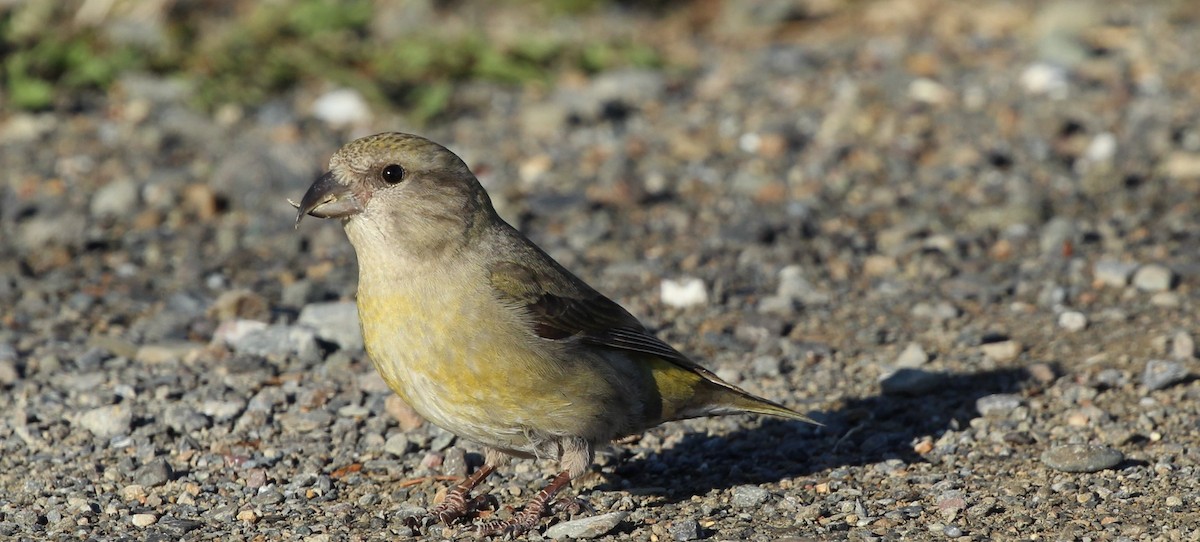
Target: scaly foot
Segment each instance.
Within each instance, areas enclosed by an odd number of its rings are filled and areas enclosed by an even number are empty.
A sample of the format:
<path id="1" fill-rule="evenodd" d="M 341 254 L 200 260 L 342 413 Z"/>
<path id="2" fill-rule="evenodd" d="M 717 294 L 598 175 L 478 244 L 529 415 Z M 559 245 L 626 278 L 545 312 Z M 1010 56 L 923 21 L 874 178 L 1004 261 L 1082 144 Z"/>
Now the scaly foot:
<path id="1" fill-rule="evenodd" d="M 564 471 L 558 474 L 550 484 L 531 499 L 523 509 L 507 520 L 493 520 L 480 525 L 478 533 L 482 536 L 491 536 L 500 534 L 516 537 L 535 528 L 550 506 L 551 499 L 565 486 L 570 482 L 569 472 Z"/>

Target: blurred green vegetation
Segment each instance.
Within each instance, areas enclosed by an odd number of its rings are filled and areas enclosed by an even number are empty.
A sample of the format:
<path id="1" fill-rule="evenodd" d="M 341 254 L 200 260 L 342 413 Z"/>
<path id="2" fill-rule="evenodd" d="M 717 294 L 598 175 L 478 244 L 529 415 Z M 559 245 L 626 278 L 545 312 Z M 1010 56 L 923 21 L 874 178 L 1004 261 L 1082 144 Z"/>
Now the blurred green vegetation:
<path id="1" fill-rule="evenodd" d="M 398 33 L 398 37 L 383 40 L 373 34 L 374 3 L 369 0 L 283 0 L 271 2 L 216 2 L 217 9 L 173 8 L 150 37 L 116 39 L 104 30 L 106 21 L 90 25 L 76 22 L 79 3 L 30 0 L 0 9 L 0 53 L 5 57 L 2 84 L 6 108 L 37 110 L 50 108 L 81 92 L 106 90 L 124 71 L 137 71 L 187 79 L 194 82 L 196 106 L 209 109 L 228 103 L 252 106 L 300 84 L 327 81 L 355 88 L 378 105 L 402 109 L 418 119 L 428 119 L 446 110 L 454 83 L 473 80 L 520 84 L 544 82 L 562 69 L 594 73 L 618 67 L 659 67 L 663 61 L 653 48 L 628 37 L 583 42 L 578 36 L 564 38 L 538 31 L 519 34 L 501 44 L 460 24 L 450 31 L 432 24 Z M 580 17 L 604 8 L 614 0 L 536 0 L 503 5 L 508 9 L 531 9 L 546 17 Z"/>

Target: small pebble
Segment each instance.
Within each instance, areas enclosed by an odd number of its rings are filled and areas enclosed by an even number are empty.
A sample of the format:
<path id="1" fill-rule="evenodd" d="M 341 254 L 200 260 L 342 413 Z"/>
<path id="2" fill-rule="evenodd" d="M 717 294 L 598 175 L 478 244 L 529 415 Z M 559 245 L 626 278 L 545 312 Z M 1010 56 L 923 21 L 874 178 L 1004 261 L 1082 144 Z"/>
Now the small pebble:
<path id="1" fill-rule="evenodd" d="M 762 487 L 751 485 L 743 485 L 733 488 L 732 493 L 732 504 L 738 508 L 753 508 L 761 505 L 767 501 L 770 496 L 770 492 Z"/>
<path id="2" fill-rule="evenodd" d="M 433 469 L 440 468 L 443 461 L 443 455 L 436 453 L 427 453 L 420 462 L 420 468 Z"/>
<path id="3" fill-rule="evenodd" d="M 131 180 L 117 180 L 102 187 L 96 191 L 90 203 L 90 211 L 93 216 L 98 218 L 128 216 L 132 214 L 137 206 L 139 195 L 139 187 L 137 183 Z"/>
<path id="4" fill-rule="evenodd" d="M 1055 369 L 1050 363 L 1032 363 L 1024 370 L 1036 381 L 1042 384 L 1051 384 L 1057 377 Z"/>
<path id="5" fill-rule="evenodd" d="M 205 524 L 200 521 L 177 518 L 166 516 L 158 521 L 159 528 L 175 537 L 179 538 L 191 531 L 198 529 Z"/>
<path id="6" fill-rule="evenodd" d="M 35 511 L 27 509 L 21 509 L 12 514 L 12 519 L 14 520 L 19 524 L 28 527 L 32 527 L 41 521 L 41 516 Z"/>
<path id="7" fill-rule="evenodd" d="M 766 377 L 772 377 L 781 375 L 782 365 L 782 361 L 778 358 L 774 356 L 759 356 L 754 359 L 752 363 L 752 369 L 755 375 Z"/>
<path id="8" fill-rule="evenodd" d="M 937 322 L 942 322 L 955 319 L 961 314 L 960 310 L 954 305 L 948 302 L 940 302 L 932 305 L 924 302 L 914 304 L 910 312 L 913 316 L 921 318 L 927 318 Z"/>
<path id="9" fill-rule="evenodd" d="M 1081 331 L 1087 327 L 1088 323 L 1088 319 L 1083 313 L 1076 311 L 1065 311 L 1059 315 L 1058 324 L 1061 328 L 1071 332 L 1076 332 Z"/>
<path id="10" fill-rule="evenodd" d="M 158 458 L 144 465 L 135 472 L 134 477 L 134 481 L 138 484 L 144 487 L 153 487 L 161 485 L 169 481 L 171 474 L 171 470 L 165 459 Z"/>
<path id="11" fill-rule="evenodd" d="M 392 394 L 388 396 L 385 402 L 385 411 L 397 421 L 402 431 L 409 432 L 421 427 L 424 422 L 423 418 L 397 395 Z"/>
<path id="12" fill-rule="evenodd" d="M 200 410 L 204 415 L 212 417 L 216 422 L 223 422 L 232 419 L 244 410 L 246 406 L 246 401 L 238 399 L 224 401 L 214 400 L 208 400 L 202 403 Z"/>
<path id="13" fill-rule="evenodd" d="M 1096 376 L 1096 382 L 1101 385 L 1108 388 L 1116 388 L 1125 385 L 1128 381 L 1125 372 L 1115 369 L 1109 369 L 1101 370 Z"/>
<path id="14" fill-rule="evenodd" d="M 1176 308 L 1180 307 L 1181 303 L 1180 297 L 1175 292 L 1167 291 L 1160 291 L 1153 294 L 1150 299 L 1150 302 L 1153 306 L 1167 308 Z"/>
<path id="15" fill-rule="evenodd" d="M 909 343 L 906 347 L 899 355 L 896 360 L 896 366 L 904 368 L 916 368 L 928 362 L 929 356 L 921 345 L 917 343 Z"/>
<path id="16" fill-rule="evenodd" d="M 295 355 L 302 360 L 315 362 L 321 358 L 321 352 L 315 333 L 308 327 L 279 325 L 272 325 L 257 330 L 251 331 L 241 336 L 236 340 L 230 343 L 231 348 L 238 353 L 269 358 L 290 355 Z"/>
<path id="17" fill-rule="evenodd" d="M 1017 358 L 1022 350 L 1022 345 L 1016 341 L 1008 340 L 1003 341 L 987 343 L 979 346 L 985 356 L 993 361 L 1002 362 L 1010 361 Z"/>
<path id="18" fill-rule="evenodd" d="M 347 88 L 331 90 L 317 98 L 312 105 L 312 113 L 314 117 L 323 121 L 335 128 L 357 125 L 368 122 L 372 117 L 369 105 L 364 97 L 358 91 Z"/>
<path id="19" fill-rule="evenodd" d="M 1101 132 L 1094 137 L 1087 147 L 1082 157 L 1088 161 L 1099 163 L 1106 163 L 1111 161 L 1116 152 L 1118 140 L 1115 135 L 1110 132 Z"/>
<path id="20" fill-rule="evenodd" d="M 144 500 L 147 494 L 144 486 L 137 484 L 133 484 L 122 487 L 118 492 L 118 495 L 123 499 L 127 501 L 139 501 Z"/>
<path id="21" fill-rule="evenodd" d="M 370 414 L 370 409 L 360 405 L 347 405 L 338 409 L 337 414 L 342 417 L 353 418 L 364 418 Z"/>
<path id="22" fill-rule="evenodd" d="M 548 528 L 542 535 L 546 538 L 552 539 L 571 538 L 580 539 L 595 538 L 609 533 L 628 516 L 629 512 L 619 511 L 595 516 L 591 516 L 556 524 Z"/>
<path id="23" fill-rule="evenodd" d="M 139 514 L 133 514 L 131 517 L 131 521 L 134 526 L 141 527 L 146 527 L 155 523 L 158 519 L 154 514 L 143 513 Z"/>
<path id="24" fill-rule="evenodd" d="M 336 345 L 343 350 L 362 351 L 364 347 L 363 339 L 358 318 L 357 305 L 352 301 L 313 303 L 307 305 L 302 309 L 297 321 L 298 325 L 310 327 L 319 339 Z"/>
<path id="25" fill-rule="evenodd" d="M 19 374 L 13 361 L 6 359 L 0 359 L 0 385 L 10 385 L 16 382 L 19 378 Z"/>
<path id="26" fill-rule="evenodd" d="M 1106 286 L 1122 288 L 1128 285 L 1130 278 L 1138 267 L 1136 263 L 1119 261 L 1117 260 L 1104 258 L 1097 261 L 1093 267 L 1093 276 L 1096 282 Z"/>
<path id="27" fill-rule="evenodd" d="M 797 265 L 788 265 L 781 269 L 778 274 L 779 283 L 777 289 L 775 298 L 786 302 L 797 301 L 804 305 L 813 306 L 828 304 L 831 300 L 831 296 L 827 293 L 819 290 L 806 279 L 804 267 Z"/>
<path id="28" fill-rule="evenodd" d="M 387 438 L 384 445 L 384 451 L 397 457 L 405 455 L 408 449 L 409 442 L 407 438 L 404 434 L 395 434 Z"/>
<path id="29" fill-rule="evenodd" d="M 1019 83 L 1026 92 L 1032 95 L 1048 95 L 1057 99 L 1065 98 L 1069 88 L 1068 78 L 1066 70 L 1054 64 L 1043 62 L 1038 62 L 1028 66 L 1019 76 Z"/>
<path id="30" fill-rule="evenodd" d="M 1186 331 L 1179 331 L 1171 337 L 1171 356 L 1176 359 L 1183 360 L 1192 360 L 1196 355 L 1196 346 L 1193 337 Z"/>
<path id="31" fill-rule="evenodd" d="M 944 103 L 953 97 L 953 93 L 944 86 L 936 81 L 928 78 L 919 78 L 912 81 L 909 86 L 909 97 L 915 101 L 935 105 Z"/>
<path id="32" fill-rule="evenodd" d="M 1004 416 L 1016 409 L 1021 405 L 1021 400 L 1020 396 L 1013 394 L 994 394 L 985 396 L 976 399 L 976 407 L 980 414 L 984 416 Z"/>
<path id="33" fill-rule="evenodd" d="M 1151 360 L 1147 363 L 1141 379 L 1142 386 L 1149 391 L 1154 391 L 1164 389 L 1187 378 L 1188 370 L 1184 364 L 1176 361 L 1162 360 Z"/>
<path id="34" fill-rule="evenodd" d="M 281 503 L 285 500 L 285 496 L 278 490 L 272 487 L 262 487 L 253 499 L 253 503 L 261 505 L 269 505 Z"/>
<path id="35" fill-rule="evenodd" d="M 668 529 L 673 539 L 680 542 L 684 542 L 700 539 L 700 525 L 694 518 L 684 518 L 673 521 Z"/>
<path id="36" fill-rule="evenodd" d="M 447 431 L 438 430 L 430 443 L 430 450 L 436 452 L 440 452 L 449 448 L 454 442 L 456 438 L 454 434 Z"/>
<path id="37" fill-rule="evenodd" d="M 671 307 L 684 308 L 708 303 L 708 295 L 704 282 L 697 278 L 684 278 L 677 281 L 668 279 L 661 282 L 660 287 L 660 296 L 662 303 Z"/>
<path id="38" fill-rule="evenodd" d="M 465 453 L 462 448 L 455 446 L 449 448 L 445 451 L 442 466 L 442 471 L 445 475 L 462 477 L 467 475 L 467 465 Z"/>
<path id="39" fill-rule="evenodd" d="M 943 374 L 917 369 L 904 368 L 897 371 L 888 376 L 881 381 L 881 389 L 884 394 L 893 395 L 918 395 L 932 391 L 943 385 L 945 381 Z"/>
<path id="40" fill-rule="evenodd" d="M 1121 452 L 1106 446 L 1096 445 L 1073 444 L 1052 447 L 1042 454 L 1041 461 L 1048 466 L 1058 471 L 1079 473 L 1096 472 L 1116 466 L 1125 459 Z"/>
<path id="41" fill-rule="evenodd" d="M 111 405 L 92 409 L 82 414 L 78 419 L 78 423 L 94 435 L 101 438 L 108 438 L 128 433 L 132 422 L 132 413 L 129 407 L 124 405 Z"/>
<path id="42" fill-rule="evenodd" d="M 1150 292 L 1161 292 L 1171 289 L 1174 279 L 1172 271 L 1164 266 L 1157 264 L 1149 264 L 1139 268 L 1133 275 L 1132 284 L 1139 290 Z"/>
<path id="43" fill-rule="evenodd" d="M 202 348 L 202 344 L 182 341 L 160 343 L 141 345 L 133 358 L 140 363 L 149 364 L 158 364 L 183 360 Z"/>
<path id="44" fill-rule="evenodd" d="M 222 322 L 239 319 L 245 319 L 266 322 L 270 317 L 270 304 L 262 295 L 247 289 L 234 289 L 222 293 L 207 310 L 207 316 Z"/>

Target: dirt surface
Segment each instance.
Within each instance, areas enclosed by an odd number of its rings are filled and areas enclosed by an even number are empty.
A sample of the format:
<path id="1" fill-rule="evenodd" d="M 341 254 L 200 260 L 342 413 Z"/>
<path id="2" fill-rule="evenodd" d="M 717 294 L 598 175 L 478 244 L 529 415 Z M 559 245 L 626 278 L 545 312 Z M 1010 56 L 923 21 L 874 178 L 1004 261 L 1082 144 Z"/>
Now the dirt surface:
<path id="1" fill-rule="evenodd" d="M 649 11 L 619 6 L 543 23 L 554 32 L 619 30 L 642 35 L 668 59 L 663 68 L 557 73 L 548 84 L 463 83 L 454 87 L 445 113 L 422 126 L 327 84 L 297 87 L 255 107 L 195 108 L 186 82 L 151 75 L 125 74 L 108 90 L 38 114 L 5 109 L 0 126 L 0 540 L 394 540 L 418 536 L 404 520 L 443 495 L 448 481 L 482 462 L 475 447 L 413 417 L 388 391 L 364 357 L 353 311 L 356 271 L 353 252 L 336 223 L 305 221 L 296 231 L 291 207 L 337 147 L 356 136 L 386 130 L 417 131 L 459 152 L 487 187 L 502 214 L 568 267 L 723 377 L 818 418 L 823 428 L 741 415 L 668 424 L 606 452 L 572 490 L 593 508 L 574 519 L 558 514 L 527 538 L 577 536 L 608 540 L 1200 540 L 1200 317 L 1200 9 L 1192 2 L 809 1 L 667 3 Z M 488 487 L 501 506 L 484 515 L 504 517 L 550 479 L 553 464 L 519 460 L 498 472 Z M 434 539 L 473 536 L 468 527 L 425 530 Z"/>

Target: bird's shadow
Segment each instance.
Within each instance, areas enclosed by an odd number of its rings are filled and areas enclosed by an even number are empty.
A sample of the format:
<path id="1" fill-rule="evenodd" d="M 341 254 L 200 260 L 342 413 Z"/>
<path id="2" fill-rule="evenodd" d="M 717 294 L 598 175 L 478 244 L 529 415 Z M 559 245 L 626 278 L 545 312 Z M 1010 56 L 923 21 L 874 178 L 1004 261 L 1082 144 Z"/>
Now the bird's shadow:
<path id="1" fill-rule="evenodd" d="M 675 444 L 617 465 L 614 476 L 598 488 L 611 490 L 636 488 L 655 493 L 661 492 L 668 502 L 676 502 L 717 489 L 724 489 L 740 485 L 769 483 L 845 466 L 869 465 L 896 458 L 906 463 L 924 462 L 913 443 L 923 437 L 936 438 L 947 430 L 966 427 L 971 419 L 977 417 L 976 400 L 987 395 L 1019 391 L 1032 379 L 1024 368 L 1008 368 L 967 374 L 938 372 L 936 386 L 916 395 L 884 394 L 847 400 L 836 410 L 817 415 L 824 427 L 772 418 L 763 419 L 759 425 L 718 436 L 691 432 Z"/>

